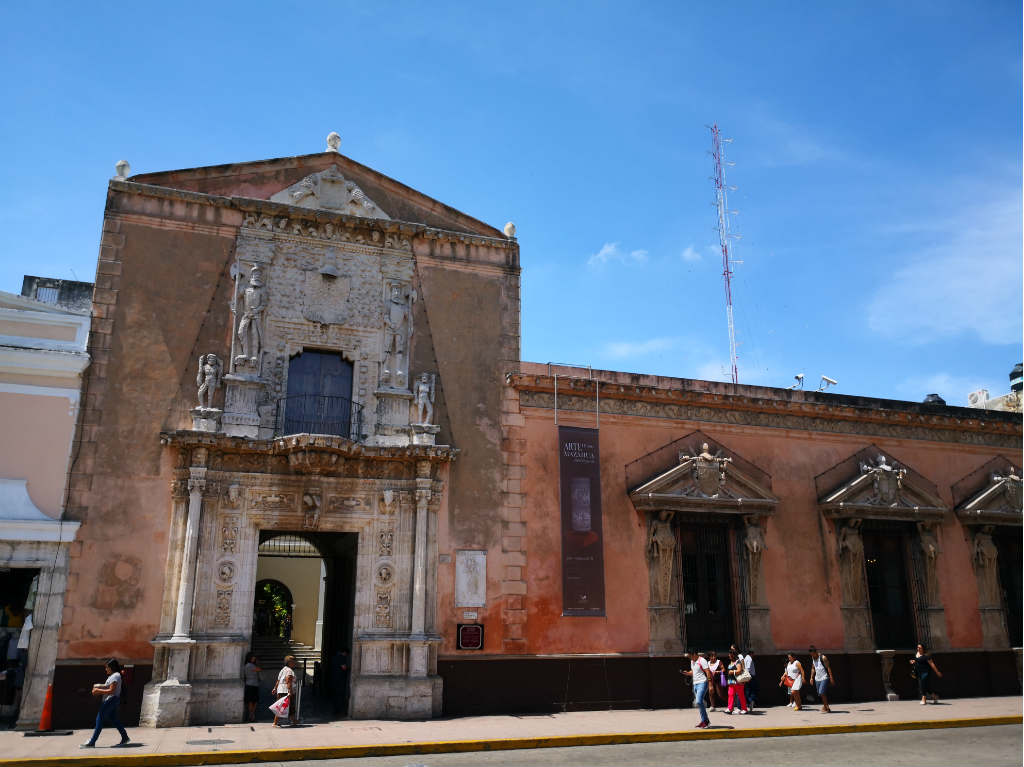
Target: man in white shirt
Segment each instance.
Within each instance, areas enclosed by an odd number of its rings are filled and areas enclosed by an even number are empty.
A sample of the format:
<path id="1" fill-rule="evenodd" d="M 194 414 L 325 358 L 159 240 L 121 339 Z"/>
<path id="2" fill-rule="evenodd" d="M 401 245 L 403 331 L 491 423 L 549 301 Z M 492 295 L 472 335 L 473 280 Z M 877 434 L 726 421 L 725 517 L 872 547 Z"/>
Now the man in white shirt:
<path id="1" fill-rule="evenodd" d="M 701 719 L 695 726 L 699 728 L 706 728 L 709 724 L 705 703 L 710 671 L 708 661 L 695 650 L 691 650 L 689 654 L 690 660 L 690 671 L 680 669 L 680 673 L 692 678 L 696 706 L 698 707 Z"/>

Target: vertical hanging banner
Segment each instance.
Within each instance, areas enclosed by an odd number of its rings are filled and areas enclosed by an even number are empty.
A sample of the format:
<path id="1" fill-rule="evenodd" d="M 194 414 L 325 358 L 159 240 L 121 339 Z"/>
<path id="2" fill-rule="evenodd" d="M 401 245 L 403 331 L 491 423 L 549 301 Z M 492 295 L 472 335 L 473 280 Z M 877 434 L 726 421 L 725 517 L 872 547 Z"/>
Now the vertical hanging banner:
<path id="1" fill-rule="evenodd" d="M 563 616 L 604 616 L 605 602 L 599 449 L 599 432 L 593 429 L 559 426 L 558 434 L 559 446 L 560 496 L 563 566 Z"/>

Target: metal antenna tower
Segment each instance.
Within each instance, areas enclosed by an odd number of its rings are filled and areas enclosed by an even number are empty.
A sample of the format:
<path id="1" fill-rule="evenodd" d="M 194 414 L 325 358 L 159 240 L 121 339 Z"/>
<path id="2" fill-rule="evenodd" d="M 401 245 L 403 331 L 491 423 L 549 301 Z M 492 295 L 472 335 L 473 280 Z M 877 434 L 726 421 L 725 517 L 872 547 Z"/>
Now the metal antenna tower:
<path id="1" fill-rule="evenodd" d="M 722 147 L 723 143 L 732 143 L 732 138 L 722 138 L 717 123 L 710 127 L 712 138 L 712 153 L 714 164 L 714 179 L 718 217 L 718 229 L 721 247 L 731 365 L 731 379 L 734 384 L 738 384 L 737 348 L 735 333 L 731 287 L 731 277 L 733 273 L 732 240 L 740 237 L 729 232 L 729 215 L 735 213 L 727 208 L 727 191 L 735 191 L 736 187 L 726 186 L 724 166 L 733 166 L 734 163 L 726 161 Z"/>

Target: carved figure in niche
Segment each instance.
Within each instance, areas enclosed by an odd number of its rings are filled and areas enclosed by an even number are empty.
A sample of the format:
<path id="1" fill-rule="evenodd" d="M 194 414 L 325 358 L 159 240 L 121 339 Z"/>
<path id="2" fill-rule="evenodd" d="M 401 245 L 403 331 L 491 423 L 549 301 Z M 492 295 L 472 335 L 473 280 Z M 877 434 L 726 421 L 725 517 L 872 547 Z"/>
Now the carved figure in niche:
<path id="1" fill-rule="evenodd" d="M 899 493 L 902 487 L 902 482 L 906 474 L 906 469 L 888 464 L 885 455 L 879 455 L 874 466 L 869 463 L 861 463 L 860 468 L 862 474 L 871 474 L 875 494 L 869 499 L 869 503 L 875 503 L 894 506 L 899 502 Z"/>
<path id="2" fill-rule="evenodd" d="M 652 601 L 656 604 L 667 604 L 671 602 L 671 583 L 676 545 L 676 536 L 671 524 L 673 512 L 669 511 L 659 511 L 657 518 L 652 518 L 649 538 L 648 553 L 651 561 L 653 577 Z"/>
<path id="3" fill-rule="evenodd" d="M 867 598 L 865 589 L 864 558 L 863 542 L 859 528 L 859 521 L 850 521 L 840 527 L 838 544 L 840 559 L 840 574 L 843 593 L 847 606 L 864 606 Z"/>
<path id="4" fill-rule="evenodd" d="M 732 458 L 712 455 L 709 449 L 709 444 L 705 442 L 701 446 L 701 452 L 695 456 L 679 455 L 680 462 L 692 458 L 692 476 L 699 493 L 705 497 L 717 497 L 723 488 L 725 482 L 727 465 L 732 462 Z"/>
<path id="5" fill-rule="evenodd" d="M 924 556 L 923 560 L 925 572 L 925 579 L 928 601 L 928 605 L 938 605 L 941 601 L 939 597 L 936 565 L 938 556 L 941 552 L 935 531 L 935 523 L 918 523 L 920 549 Z"/>
<path id="6" fill-rule="evenodd" d="M 762 554 L 766 546 L 764 532 L 756 517 L 745 519 L 745 533 L 744 542 L 748 563 L 749 599 L 750 604 L 760 604 L 760 571 Z"/>
<path id="7" fill-rule="evenodd" d="M 232 507 L 237 507 L 241 501 L 242 493 L 242 489 L 240 485 L 236 483 L 229 486 L 227 492 L 227 504 Z"/>
<path id="8" fill-rule="evenodd" d="M 411 306 L 416 297 L 414 292 L 407 292 L 399 283 L 392 283 L 389 288 L 389 300 L 384 312 L 385 328 L 384 362 L 381 380 L 383 384 L 402 388 L 406 387 L 407 350 L 412 328 L 411 313 Z"/>
<path id="9" fill-rule="evenodd" d="M 200 408 L 212 409 L 214 397 L 221 384 L 222 372 L 222 362 L 216 354 L 211 354 L 200 355 L 196 383 L 198 390 L 198 400 Z"/>
<path id="10" fill-rule="evenodd" d="M 303 528 L 315 528 L 318 526 L 321 509 L 321 498 L 319 494 L 312 491 L 308 491 L 302 495 L 303 516 Z"/>
<path id="11" fill-rule="evenodd" d="M 266 296 L 262 278 L 262 271 L 257 264 L 251 268 L 248 283 L 241 297 L 242 303 L 240 319 L 238 323 L 237 335 L 241 345 L 241 354 L 235 357 L 235 363 L 256 366 L 260 355 L 263 340 L 261 327 L 262 317 L 266 307 Z"/>
<path id="12" fill-rule="evenodd" d="M 977 575 L 981 600 L 981 606 L 998 606 L 1001 600 L 999 589 L 997 570 L 998 550 L 991 537 L 992 527 L 987 526 L 976 532 L 974 539 L 974 553 L 973 558 Z"/>
<path id="13" fill-rule="evenodd" d="M 994 473 L 991 478 L 993 482 L 1004 482 L 1004 493 L 1010 510 L 1015 511 L 1022 511 L 1022 480 L 1016 473 L 1015 469 L 1011 466 L 1004 477 Z"/>
<path id="14" fill-rule="evenodd" d="M 417 380 L 414 391 L 414 400 L 417 413 L 417 424 L 433 424 L 433 405 L 435 398 L 435 389 L 436 375 L 428 373 L 421 373 Z"/>

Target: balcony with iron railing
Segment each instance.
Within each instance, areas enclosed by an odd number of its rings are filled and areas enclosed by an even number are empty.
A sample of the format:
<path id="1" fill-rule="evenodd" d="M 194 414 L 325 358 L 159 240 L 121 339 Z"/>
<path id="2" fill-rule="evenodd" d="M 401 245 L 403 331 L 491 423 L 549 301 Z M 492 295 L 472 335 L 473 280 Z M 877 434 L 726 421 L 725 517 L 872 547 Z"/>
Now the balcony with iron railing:
<path id="1" fill-rule="evenodd" d="M 274 437 L 304 433 L 337 436 L 358 442 L 362 439 L 362 406 L 348 398 L 338 396 L 316 395 L 292 395 L 280 399 L 277 403 Z"/>

